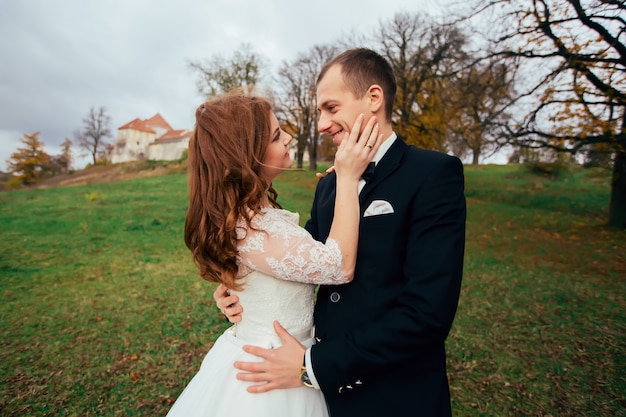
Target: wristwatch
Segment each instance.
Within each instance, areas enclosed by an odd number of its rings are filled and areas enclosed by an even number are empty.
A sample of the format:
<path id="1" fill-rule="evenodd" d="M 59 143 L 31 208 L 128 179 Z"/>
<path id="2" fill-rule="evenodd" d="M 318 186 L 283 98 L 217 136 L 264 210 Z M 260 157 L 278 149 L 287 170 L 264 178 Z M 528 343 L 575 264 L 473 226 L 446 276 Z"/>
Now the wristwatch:
<path id="1" fill-rule="evenodd" d="M 301 368 L 300 379 L 304 386 L 308 387 L 313 388 L 313 385 L 308 375 L 306 366 L 302 366 Z"/>

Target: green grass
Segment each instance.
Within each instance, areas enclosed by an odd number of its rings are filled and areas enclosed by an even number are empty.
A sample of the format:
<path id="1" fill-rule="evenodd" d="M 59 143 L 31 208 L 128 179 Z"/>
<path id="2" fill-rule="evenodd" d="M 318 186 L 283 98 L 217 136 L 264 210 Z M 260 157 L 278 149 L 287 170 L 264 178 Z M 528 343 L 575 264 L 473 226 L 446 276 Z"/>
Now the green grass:
<path id="1" fill-rule="evenodd" d="M 200 280 L 181 236 L 187 202 L 186 176 L 178 174 L 96 185 L 29 190 L 0 193 L 0 220 L 3 229 L 0 245 L 0 410 L 2 416 L 123 416 L 164 415 L 196 370 L 215 338 L 228 326 L 211 302 L 214 285 Z M 626 415 L 626 233 L 603 228 L 608 205 L 608 172 L 587 170 L 567 170 L 558 180 L 533 176 L 517 165 L 466 167 L 468 207 L 467 242 L 464 283 L 457 317 L 447 345 L 454 415 L 461 416 L 571 416 Z M 287 172 L 274 182 L 284 208 L 300 212 L 302 225 L 307 218 L 316 180 L 310 171 Z"/>

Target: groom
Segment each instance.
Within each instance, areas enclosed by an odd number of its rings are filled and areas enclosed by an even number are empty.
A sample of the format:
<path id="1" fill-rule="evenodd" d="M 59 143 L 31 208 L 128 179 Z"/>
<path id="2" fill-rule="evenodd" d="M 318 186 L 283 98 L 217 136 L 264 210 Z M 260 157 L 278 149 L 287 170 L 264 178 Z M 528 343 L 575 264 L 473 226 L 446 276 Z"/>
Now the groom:
<path id="1" fill-rule="evenodd" d="M 238 362 L 234 365 L 244 372 L 238 374 L 238 379 L 261 383 L 248 389 L 256 393 L 304 385 L 323 390 L 332 417 L 411 415 L 431 417 L 451 415 L 450 397 L 446 371 L 445 342 L 456 312 L 461 283 L 464 250 L 466 213 L 463 168 L 458 158 L 410 146 L 393 132 L 391 122 L 396 86 L 392 68 L 384 58 L 369 49 L 353 49 L 340 54 L 325 65 L 317 80 L 317 103 L 320 114 L 318 129 L 340 141 L 360 112 L 368 117 L 376 114 L 385 140 L 374 158 L 375 172 L 360 191 L 361 219 L 358 255 L 354 280 L 350 284 L 339 286 L 320 286 L 314 316 L 317 343 L 309 349 L 304 348 L 279 325 L 275 326 L 284 343 L 281 347 L 269 350 L 251 346 L 243 348 L 248 352 L 263 358 L 263 362 Z M 326 241 L 332 221 L 336 176 L 332 173 L 320 180 L 316 191 L 310 218 L 305 227 L 317 240 Z M 228 297 L 219 288 L 214 295 L 218 305 L 233 321 L 240 321 L 241 305 L 226 307 L 237 300 L 235 296 Z"/>

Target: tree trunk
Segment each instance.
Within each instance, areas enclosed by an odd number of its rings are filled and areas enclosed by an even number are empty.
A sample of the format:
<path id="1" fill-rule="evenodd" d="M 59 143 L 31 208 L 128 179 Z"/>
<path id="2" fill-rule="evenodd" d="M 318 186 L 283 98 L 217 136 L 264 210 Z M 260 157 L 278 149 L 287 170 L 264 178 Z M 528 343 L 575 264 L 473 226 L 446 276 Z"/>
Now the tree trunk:
<path id="1" fill-rule="evenodd" d="M 317 137 L 315 137 L 312 141 L 311 145 L 309 147 L 309 171 L 313 171 L 317 170 Z"/>
<path id="2" fill-rule="evenodd" d="M 304 133 L 300 132 L 296 138 L 297 142 L 297 168 L 302 170 L 303 166 L 303 160 L 304 154 L 307 148 L 308 141 L 308 137 Z"/>
<path id="3" fill-rule="evenodd" d="M 614 164 L 611 186 L 611 193 L 609 209 L 609 215 L 608 226 L 621 229 L 626 229 L 626 151 L 620 149 L 616 154 Z"/>
<path id="4" fill-rule="evenodd" d="M 297 163 L 297 167 L 298 169 L 302 169 L 303 167 L 303 156 L 304 152 L 301 150 L 299 148 L 296 154 Z"/>
<path id="5" fill-rule="evenodd" d="M 317 169 L 317 161 L 316 157 L 310 157 L 309 164 L 309 171 L 316 171 Z"/>
<path id="6" fill-rule="evenodd" d="M 473 150 L 472 155 L 472 165 L 478 165 L 479 163 L 480 150 Z"/>

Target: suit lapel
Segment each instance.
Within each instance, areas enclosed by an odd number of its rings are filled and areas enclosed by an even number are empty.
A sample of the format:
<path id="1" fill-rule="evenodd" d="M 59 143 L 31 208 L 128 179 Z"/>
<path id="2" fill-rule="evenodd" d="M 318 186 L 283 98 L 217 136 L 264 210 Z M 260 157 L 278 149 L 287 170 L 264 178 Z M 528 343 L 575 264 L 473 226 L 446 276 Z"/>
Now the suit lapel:
<path id="1" fill-rule="evenodd" d="M 403 155 L 408 146 L 401 137 L 398 136 L 396 140 L 376 166 L 374 177 L 364 187 L 360 194 L 360 201 L 363 202 L 375 187 L 381 182 L 395 171 L 399 166 Z"/>

